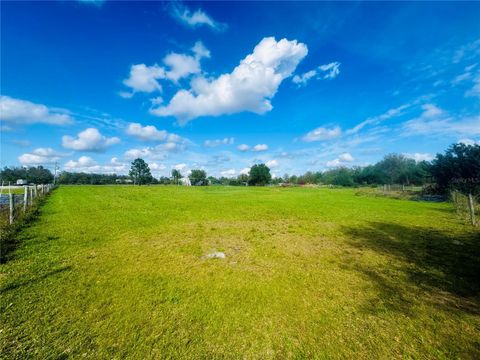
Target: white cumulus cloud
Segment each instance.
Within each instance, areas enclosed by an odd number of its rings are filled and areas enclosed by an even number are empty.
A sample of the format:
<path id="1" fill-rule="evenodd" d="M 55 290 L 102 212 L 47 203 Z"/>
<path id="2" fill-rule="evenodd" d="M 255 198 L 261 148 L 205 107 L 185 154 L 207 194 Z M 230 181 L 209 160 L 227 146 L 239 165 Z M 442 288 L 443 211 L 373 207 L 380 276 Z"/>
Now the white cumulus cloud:
<path id="1" fill-rule="evenodd" d="M 99 152 L 103 151 L 108 147 L 115 144 L 119 143 L 120 139 L 117 137 L 111 137 L 109 138 L 104 136 L 95 128 L 87 128 L 87 129 L 78 133 L 77 137 L 75 138 L 71 136 L 62 136 L 62 143 L 63 147 L 79 151 L 86 151 Z"/>
<path id="2" fill-rule="evenodd" d="M 131 89 L 131 92 L 120 91 L 119 95 L 125 98 L 129 98 L 133 97 L 135 93 L 142 92 L 144 93 L 161 92 L 162 90 L 161 80 L 168 80 L 176 83 L 181 79 L 201 72 L 200 59 L 210 57 L 210 51 L 204 46 L 202 42 L 197 41 L 191 49 L 193 55 L 176 53 L 170 53 L 163 58 L 164 67 L 157 64 L 148 67 L 146 64 L 136 64 L 131 66 L 129 77 L 123 81 L 123 84 Z M 161 97 L 157 97 L 152 100 L 152 105 L 160 105 L 163 101 Z"/>
<path id="3" fill-rule="evenodd" d="M 304 136 L 303 135 L 302 139 L 304 142 L 310 142 L 327 140 L 339 137 L 342 133 L 340 127 L 336 126 L 338 127 L 331 128 L 319 127 L 309 132 Z"/>
<path id="4" fill-rule="evenodd" d="M 338 159 L 341 161 L 346 162 L 353 162 L 354 160 L 353 156 L 349 153 L 344 153 L 340 155 L 339 155 Z"/>
<path id="5" fill-rule="evenodd" d="M 268 145 L 264 144 L 259 144 L 255 145 L 252 149 L 252 151 L 259 152 L 265 151 L 269 149 Z"/>
<path id="6" fill-rule="evenodd" d="M 244 152 L 249 150 L 250 148 L 250 146 L 246 144 L 241 144 L 237 146 L 237 149 L 240 151 Z"/>
<path id="7" fill-rule="evenodd" d="M 59 109 L 53 109 L 41 104 L 34 103 L 26 100 L 17 99 L 6 96 L 0 96 L 0 121 L 5 122 L 23 125 L 27 124 L 40 123 L 55 125 L 64 125 L 72 123 L 73 119 L 65 110 Z"/>
<path id="8" fill-rule="evenodd" d="M 295 40 L 291 41 L 284 39 L 277 42 L 272 36 L 264 39 L 254 48 L 253 53 L 245 57 L 233 71 L 213 79 L 208 79 L 202 76 L 196 77 L 191 83 L 191 89 L 187 90 L 183 89 L 178 91 L 172 98 L 168 104 L 151 110 L 152 114 L 159 116 L 175 116 L 181 125 L 199 116 L 216 116 L 247 111 L 260 114 L 270 111 L 273 107 L 271 101 L 283 80 L 291 75 L 299 63 L 307 54 L 308 50 L 306 45 Z"/>
<path id="9" fill-rule="evenodd" d="M 67 156 L 67 154 L 63 154 L 56 151 L 51 148 L 37 148 L 31 152 L 22 154 L 18 158 L 19 162 L 23 165 L 33 165 L 52 164 L 58 161 L 63 157 Z"/>
<path id="10" fill-rule="evenodd" d="M 164 141 L 173 142 L 178 142 L 183 141 L 183 138 L 178 135 L 171 133 L 169 133 L 165 130 L 158 130 L 155 126 L 151 125 L 142 126 L 141 124 L 137 123 L 130 123 L 126 130 L 126 134 L 136 138 L 142 141 L 156 141 L 160 142 Z"/>

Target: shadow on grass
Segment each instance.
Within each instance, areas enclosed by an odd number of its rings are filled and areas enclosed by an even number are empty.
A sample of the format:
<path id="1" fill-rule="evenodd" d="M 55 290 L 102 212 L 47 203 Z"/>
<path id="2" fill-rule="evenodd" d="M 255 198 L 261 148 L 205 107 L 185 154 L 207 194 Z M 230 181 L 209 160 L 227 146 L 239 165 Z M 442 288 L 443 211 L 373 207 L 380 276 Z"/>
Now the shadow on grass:
<path id="1" fill-rule="evenodd" d="M 480 232 L 473 230 L 461 235 L 456 235 L 428 228 L 418 227 L 410 227 L 389 223 L 373 222 L 365 227 L 344 227 L 343 232 L 351 239 L 349 244 L 360 250 L 372 250 L 391 259 L 390 263 L 380 267 L 373 265 L 364 264 L 360 261 L 351 262 L 347 266 L 366 275 L 378 287 L 381 304 L 391 309 L 396 309 L 408 314 L 412 299 L 418 298 L 418 291 L 432 295 L 438 303 L 447 308 L 455 307 L 464 311 L 480 313 Z M 462 299 L 453 304 L 451 295 Z"/>
<path id="2" fill-rule="evenodd" d="M 49 271 L 46 273 L 42 275 L 23 281 L 12 282 L 4 287 L 0 288 L 0 295 L 12 290 L 35 283 L 48 278 L 55 275 L 68 271 L 73 267 L 69 266 L 65 266 L 60 268 L 59 268 Z"/>
<path id="3" fill-rule="evenodd" d="M 20 218 L 11 225 L 4 225 L 0 230 L 0 264 L 5 263 L 13 258 L 13 254 L 19 243 L 19 238 L 18 236 L 22 230 L 34 224 L 40 216 L 42 207 L 48 198 L 48 195 L 44 197 L 36 199 L 34 205 L 24 214 L 20 213 Z"/>

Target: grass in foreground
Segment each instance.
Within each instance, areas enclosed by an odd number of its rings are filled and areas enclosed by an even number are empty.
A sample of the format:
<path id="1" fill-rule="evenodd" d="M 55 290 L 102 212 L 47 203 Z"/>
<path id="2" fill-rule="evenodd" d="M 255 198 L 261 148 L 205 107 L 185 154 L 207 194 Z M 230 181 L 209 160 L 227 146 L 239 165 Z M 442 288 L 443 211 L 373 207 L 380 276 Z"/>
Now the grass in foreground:
<path id="1" fill-rule="evenodd" d="M 39 220 L 20 234 L 21 244 L 10 261 L 0 267 L 0 353 L 7 358 L 243 358 L 267 359 L 272 358 L 480 358 L 480 238 L 479 233 L 456 220 L 450 205 L 356 196 L 354 190 L 290 188 L 232 188 L 224 187 L 190 188 L 183 187 L 63 186 L 53 193 L 43 208 Z M 225 251 L 226 259 L 202 259 L 204 255 L 213 251 Z"/>

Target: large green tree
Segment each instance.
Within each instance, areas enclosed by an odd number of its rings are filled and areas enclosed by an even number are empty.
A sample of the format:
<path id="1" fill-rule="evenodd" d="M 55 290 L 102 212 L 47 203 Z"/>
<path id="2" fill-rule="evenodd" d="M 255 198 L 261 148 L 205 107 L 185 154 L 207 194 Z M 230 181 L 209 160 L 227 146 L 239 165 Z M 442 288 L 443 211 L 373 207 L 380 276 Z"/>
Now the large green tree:
<path id="1" fill-rule="evenodd" d="M 151 183 L 153 178 L 150 171 L 148 164 L 142 159 L 141 158 L 137 158 L 132 162 L 130 172 L 129 171 L 129 176 L 133 178 L 135 184 L 139 185 Z"/>
<path id="2" fill-rule="evenodd" d="M 251 167 L 249 174 L 249 178 L 248 183 L 250 185 L 263 185 L 269 184 L 272 178 L 270 173 L 270 169 L 264 164 L 256 164 Z"/>
<path id="3" fill-rule="evenodd" d="M 193 169 L 189 175 L 189 179 L 191 183 L 191 185 L 196 186 L 204 186 L 208 185 L 207 175 L 205 171 L 200 169 Z"/>
<path id="4" fill-rule="evenodd" d="M 480 194 L 480 145 L 468 145 L 461 143 L 452 145 L 444 154 L 437 154 L 431 165 L 430 171 L 437 185 L 441 191 L 446 192 L 450 190 L 456 190 L 468 196 L 469 202 L 469 208 L 472 224 L 476 223 L 474 208 L 474 197 Z"/>

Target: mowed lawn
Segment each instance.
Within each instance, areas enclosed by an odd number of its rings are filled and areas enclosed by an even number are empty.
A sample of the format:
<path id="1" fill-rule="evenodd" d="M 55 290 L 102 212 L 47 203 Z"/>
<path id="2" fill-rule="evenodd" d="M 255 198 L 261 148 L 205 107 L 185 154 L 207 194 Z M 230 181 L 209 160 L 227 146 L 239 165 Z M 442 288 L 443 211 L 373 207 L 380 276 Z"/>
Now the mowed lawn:
<path id="1" fill-rule="evenodd" d="M 8 262 L 0 266 L 0 358 L 28 358 L 155 359 L 176 358 L 206 359 L 375 358 L 416 358 L 421 359 L 480 358 L 480 233 L 457 219 L 451 205 L 355 195 L 355 189 L 208 187 L 61 186 L 49 197 L 38 219 L 20 234 L 20 243 Z M 216 251 L 225 252 L 225 259 L 208 259 L 203 256 Z"/>

